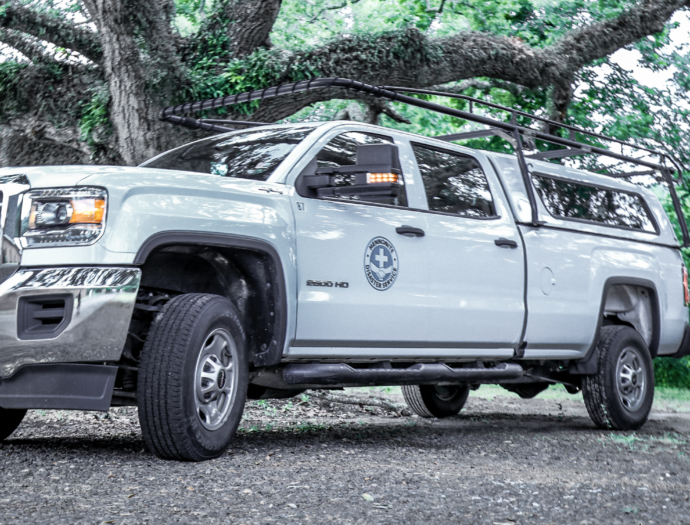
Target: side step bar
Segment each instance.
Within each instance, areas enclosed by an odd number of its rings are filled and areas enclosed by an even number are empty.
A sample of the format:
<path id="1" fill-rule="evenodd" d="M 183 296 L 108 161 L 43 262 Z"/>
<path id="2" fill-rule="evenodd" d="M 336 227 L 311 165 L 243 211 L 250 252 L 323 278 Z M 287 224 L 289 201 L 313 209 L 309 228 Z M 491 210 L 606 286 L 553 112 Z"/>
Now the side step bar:
<path id="1" fill-rule="evenodd" d="M 406 368 L 354 368 L 346 364 L 314 363 L 316 364 L 289 364 L 283 370 L 283 378 L 288 384 L 388 386 L 451 383 L 472 383 L 499 382 L 519 379 L 524 375 L 521 365 L 502 363 L 492 368 L 452 368 L 445 364 L 434 363 L 430 364 L 416 364 Z"/>

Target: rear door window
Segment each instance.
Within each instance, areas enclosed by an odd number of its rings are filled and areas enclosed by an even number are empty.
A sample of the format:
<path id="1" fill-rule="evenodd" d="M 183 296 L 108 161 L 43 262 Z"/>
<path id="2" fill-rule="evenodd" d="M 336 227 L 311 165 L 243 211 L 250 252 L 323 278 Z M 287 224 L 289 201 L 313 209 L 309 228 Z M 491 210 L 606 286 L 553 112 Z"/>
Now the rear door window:
<path id="1" fill-rule="evenodd" d="M 552 216 L 559 218 L 592 222 L 607 226 L 627 229 L 651 233 L 657 233 L 657 229 L 645 201 L 640 195 L 619 190 L 574 182 L 539 174 L 533 174 L 533 180 L 536 190 L 545 206 Z"/>
<path id="2" fill-rule="evenodd" d="M 470 156 L 459 153 L 442 150 L 419 144 L 412 144 L 413 149 L 422 177 L 430 211 L 442 212 L 466 217 L 479 218 L 495 217 L 496 213 L 492 197 L 486 177 L 478 161 Z"/>

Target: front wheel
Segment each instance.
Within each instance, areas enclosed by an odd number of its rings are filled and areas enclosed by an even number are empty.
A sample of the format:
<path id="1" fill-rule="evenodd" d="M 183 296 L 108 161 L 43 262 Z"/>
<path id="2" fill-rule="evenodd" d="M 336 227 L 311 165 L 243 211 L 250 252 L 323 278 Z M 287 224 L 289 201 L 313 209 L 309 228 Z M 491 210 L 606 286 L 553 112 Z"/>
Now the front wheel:
<path id="1" fill-rule="evenodd" d="M 406 385 L 402 387 L 402 392 L 406 402 L 412 411 L 421 417 L 432 418 L 430 417 L 442 418 L 457 415 L 464 406 L 468 398 L 470 389 L 468 385 L 453 385 L 447 386 L 425 385 Z"/>
<path id="2" fill-rule="evenodd" d="M 235 308 L 225 297 L 207 294 L 186 294 L 174 298 L 165 305 L 153 323 L 142 352 L 137 386 L 140 423 L 145 443 L 154 454 L 164 459 L 195 461 L 207 460 L 220 456 L 228 447 L 240 422 L 247 394 L 248 380 L 248 365 L 245 333 Z"/>
<path id="3" fill-rule="evenodd" d="M 598 355 L 598 372 L 593 375 L 583 376 L 582 385 L 583 396 L 588 413 L 595 424 L 601 429 L 626 430 L 636 430 L 645 423 L 652 406 L 654 394 L 654 376 L 652 360 L 646 344 L 639 333 L 631 327 L 616 325 L 609 325 L 602 328 L 596 351 Z"/>

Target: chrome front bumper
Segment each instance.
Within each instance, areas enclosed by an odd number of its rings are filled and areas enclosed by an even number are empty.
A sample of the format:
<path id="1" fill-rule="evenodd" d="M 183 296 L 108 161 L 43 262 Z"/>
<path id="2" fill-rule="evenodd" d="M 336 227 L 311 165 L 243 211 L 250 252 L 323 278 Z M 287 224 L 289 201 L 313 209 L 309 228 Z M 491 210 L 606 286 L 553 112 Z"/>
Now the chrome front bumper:
<path id="1" fill-rule="evenodd" d="M 83 362 L 111 362 L 119 360 L 124 346 L 141 277 L 141 271 L 136 268 L 76 268 L 19 269 L 0 284 L 0 377 L 8 377 L 25 364 Z M 26 315 L 27 311 L 23 304 L 41 301 L 41 296 L 60 297 L 65 298 L 65 322 L 58 334 L 24 333 L 20 327 L 19 317 Z M 40 320 L 41 314 L 34 312 L 33 316 Z"/>

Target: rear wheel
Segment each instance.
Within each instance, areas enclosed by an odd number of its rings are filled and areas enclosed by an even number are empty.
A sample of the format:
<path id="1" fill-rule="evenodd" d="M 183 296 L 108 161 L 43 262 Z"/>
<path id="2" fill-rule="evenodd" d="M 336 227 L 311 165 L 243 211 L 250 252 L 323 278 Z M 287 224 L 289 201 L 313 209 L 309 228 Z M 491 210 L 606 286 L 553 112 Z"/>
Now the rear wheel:
<path id="1" fill-rule="evenodd" d="M 225 298 L 208 294 L 186 294 L 170 300 L 156 317 L 142 351 L 137 387 L 140 422 L 144 439 L 149 449 L 160 458 L 194 461 L 202 461 L 220 456 L 228 447 L 240 422 L 246 398 L 248 381 L 248 368 L 245 333 L 234 306 Z"/>
<path id="2" fill-rule="evenodd" d="M 646 421 L 652 405 L 654 394 L 654 375 L 652 361 L 649 350 L 641 336 L 636 330 L 627 326 L 611 325 L 602 328 L 596 351 L 598 352 L 598 372 L 593 375 L 583 376 L 582 387 L 585 404 L 590 417 L 600 429 L 633 430 L 640 428 Z"/>
<path id="3" fill-rule="evenodd" d="M 4 440 L 12 434 L 18 427 L 22 421 L 27 411 L 23 409 L 10 409 L 0 408 L 0 441 Z"/>
<path id="4" fill-rule="evenodd" d="M 455 385 L 447 386 L 425 385 L 407 385 L 402 387 L 403 395 L 407 404 L 413 412 L 422 417 L 431 417 L 442 418 L 457 415 L 466 403 L 470 389 L 468 385 Z"/>

